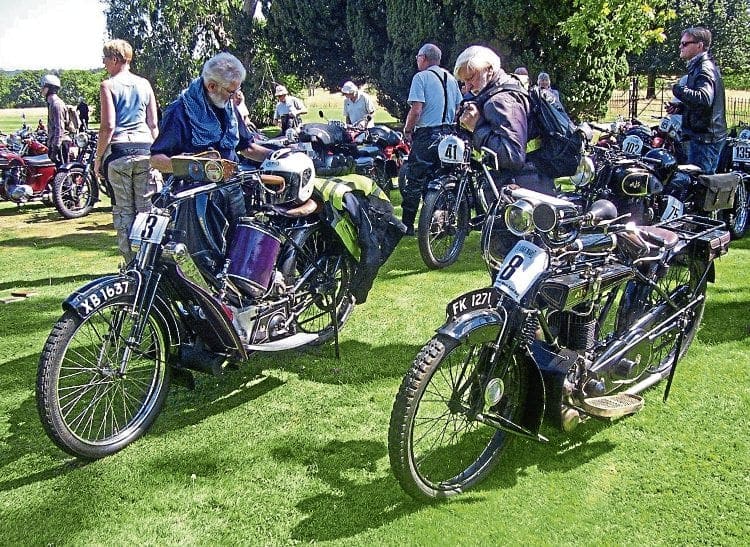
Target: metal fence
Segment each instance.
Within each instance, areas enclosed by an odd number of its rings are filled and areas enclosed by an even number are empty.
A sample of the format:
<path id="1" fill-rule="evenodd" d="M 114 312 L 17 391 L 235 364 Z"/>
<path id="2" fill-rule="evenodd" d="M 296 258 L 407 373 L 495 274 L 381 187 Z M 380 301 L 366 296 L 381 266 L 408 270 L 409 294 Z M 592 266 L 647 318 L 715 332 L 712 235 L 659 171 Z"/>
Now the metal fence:
<path id="1" fill-rule="evenodd" d="M 642 80 L 637 76 L 630 79 L 627 89 L 618 89 L 614 90 L 608 104 L 608 117 L 615 117 L 619 115 L 628 118 L 635 117 L 647 122 L 651 118 L 659 118 L 665 114 L 664 104 L 672 99 L 671 84 L 666 83 L 656 88 L 649 95 L 645 87 L 641 88 L 640 84 Z M 746 124 L 750 123 L 750 97 L 734 96 L 728 90 L 726 101 L 726 114 L 728 126 L 733 127 L 742 122 Z"/>

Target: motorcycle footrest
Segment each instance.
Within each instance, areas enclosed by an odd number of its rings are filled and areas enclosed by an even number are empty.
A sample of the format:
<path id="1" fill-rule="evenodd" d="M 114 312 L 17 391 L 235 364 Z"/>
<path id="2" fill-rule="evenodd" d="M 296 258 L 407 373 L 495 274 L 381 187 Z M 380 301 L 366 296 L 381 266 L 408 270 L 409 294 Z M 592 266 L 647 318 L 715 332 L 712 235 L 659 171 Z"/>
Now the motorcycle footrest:
<path id="1" fill-rule="evenodd" d="M 617 418 L 636 413 L 644 407 L 644 398 L 636 394 L 620 393 L 618 394 L 584 399 L 582 406 L 587 413 L 594 416 L 602 418 Z"/>

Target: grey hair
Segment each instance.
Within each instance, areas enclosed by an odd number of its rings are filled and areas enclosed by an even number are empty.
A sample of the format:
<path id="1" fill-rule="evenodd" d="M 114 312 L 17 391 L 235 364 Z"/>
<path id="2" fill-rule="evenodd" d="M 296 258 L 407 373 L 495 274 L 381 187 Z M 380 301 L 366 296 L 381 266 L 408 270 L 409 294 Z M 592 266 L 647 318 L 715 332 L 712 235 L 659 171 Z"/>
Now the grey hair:
<path id="1" fill-rule="evenodd" d="M 221 52 L 211 58 L 204 64 L 201 75 L 205 82 L 212 81 L 222 85 L 226 85 L 235 82 L 241 82 L 245 80 L 246 75 L 246 71 L 239 59 L 227 52 Z"/>
<path id="2" fill-rule="evenodd" d="M 442 55 L 440 48 L 433 44 L 428 43 L 423 45 L 420 49 L 418 53 L 419 55 L 423 55 L 427 61 L 438 64 L 440 63 Z"/>
<path id="3" fill-rule="evenodd" d="M 454 74 L 458 79 L 462 79 L 460 75 L 474 73 L 488 68 L 492 69 L 493 73 L 497 73 L 501 68 L 501 61 L 498 55 L 492 50 L 483 46 L 473 45 L 465 49 L 457 58 L 454 69 Z"/>
<path id="4" fill-rule="evenodd" d="M 544 72 L 540 72 L 537 78 L 537 81 L 551 81 L 550 76 L 548 73 Z"/>

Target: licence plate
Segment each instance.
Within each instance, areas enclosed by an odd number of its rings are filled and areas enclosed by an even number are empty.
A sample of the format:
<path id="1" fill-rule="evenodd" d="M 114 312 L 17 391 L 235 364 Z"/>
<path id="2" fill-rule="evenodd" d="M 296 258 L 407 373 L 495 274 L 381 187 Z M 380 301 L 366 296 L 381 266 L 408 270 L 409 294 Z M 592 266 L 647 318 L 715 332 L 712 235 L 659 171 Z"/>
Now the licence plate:
<path id="1" fill-rule="evenodd" d="M 130 240 L 135 243 L 149 242 L 150 243 L 160 243 L 163 239 L 165 233 L 170 220 L 169 216 L 146 213 L 138 213 L 131 229 L 130 236 Z"/>
<path id="2" fill-rule="evenodd" d="M 494 287 L 489 287 L 475 290 L 460 296 L 449 303 L 446 308 L 446 313 L 449 319 L 455 318 L 469 312 L 481 309 L 495 308 L 499 300 L 499 293 Z"/>
<path id="3" fill-rule="evenodd" d="M 738 143 L 733 146 L 733 162 L 742 163 L 750 163 L 750 143 Z"/>

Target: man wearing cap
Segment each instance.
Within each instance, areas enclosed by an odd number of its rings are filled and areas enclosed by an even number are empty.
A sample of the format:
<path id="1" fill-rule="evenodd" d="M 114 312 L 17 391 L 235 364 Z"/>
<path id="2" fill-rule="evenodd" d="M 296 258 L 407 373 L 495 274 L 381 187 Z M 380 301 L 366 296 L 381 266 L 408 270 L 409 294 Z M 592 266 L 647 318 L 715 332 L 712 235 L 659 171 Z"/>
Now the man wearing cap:
<path id="1" fill-rule="evenodd" d="M 58 166 L 63 163 L 62 141 L 65 135 L 64 122 L 64 117 L 65 103 L 58 97 L 58 92 L 61 86 L 59 78 L 53 74 L 46 74 L 41 81 L 41 92 L 44 97 L 48 107 L 48 119 L 47 124 L 48 134 L 47 138 L 48 156 Z"/>
<path id="2" fill-rule="evenodd" d="M 307 113 L 307 109 L 301 100 L 293 96 L 289 96 L 287 88 L 283 85 L 276 85 L 274 94 L 278 100 L 274 114 L 274 123 L 281 126 L 281 135 L 285 134 L 290 127 L 297 127 L 301 122 L 300 115 Z"/>
<path id="3" fill-rule="evenodd" d="M 344 103 L 343 111 L 346 123 L 352 125 L 362 127 L 374 127 L 374 122 L 373 118 L 375 110 L 375 104 L 371 97 L 365 93 L 359 90 L 357 86 L 351 81 L 347 81 L 343 85 L 341 89 L 342 94 L 346 97 Z"/>
<path id="4" fill-rule="evenodd" d="M 423 188 L 434 165 L 439 163 L 436 146 L 431 146 L 440 133 L 454 130 L 454 121 L 457 108 L 462 99 L 462 95 L 455 77 L 448 71 L 439 66 L 442 54 L 440 49 L 433 44 L 424 44 L 415 58 L 419 71 L 413 77 L 408 98 L 410 109 L 407 115 L 404 127 L 404 137 L 411 142 L 411 150 L 407 166 L 406 176 L 400 189 L 402 196 L 402 221 L 407 227 L 407 235 L 414 235 L 414 224 Z"/>

